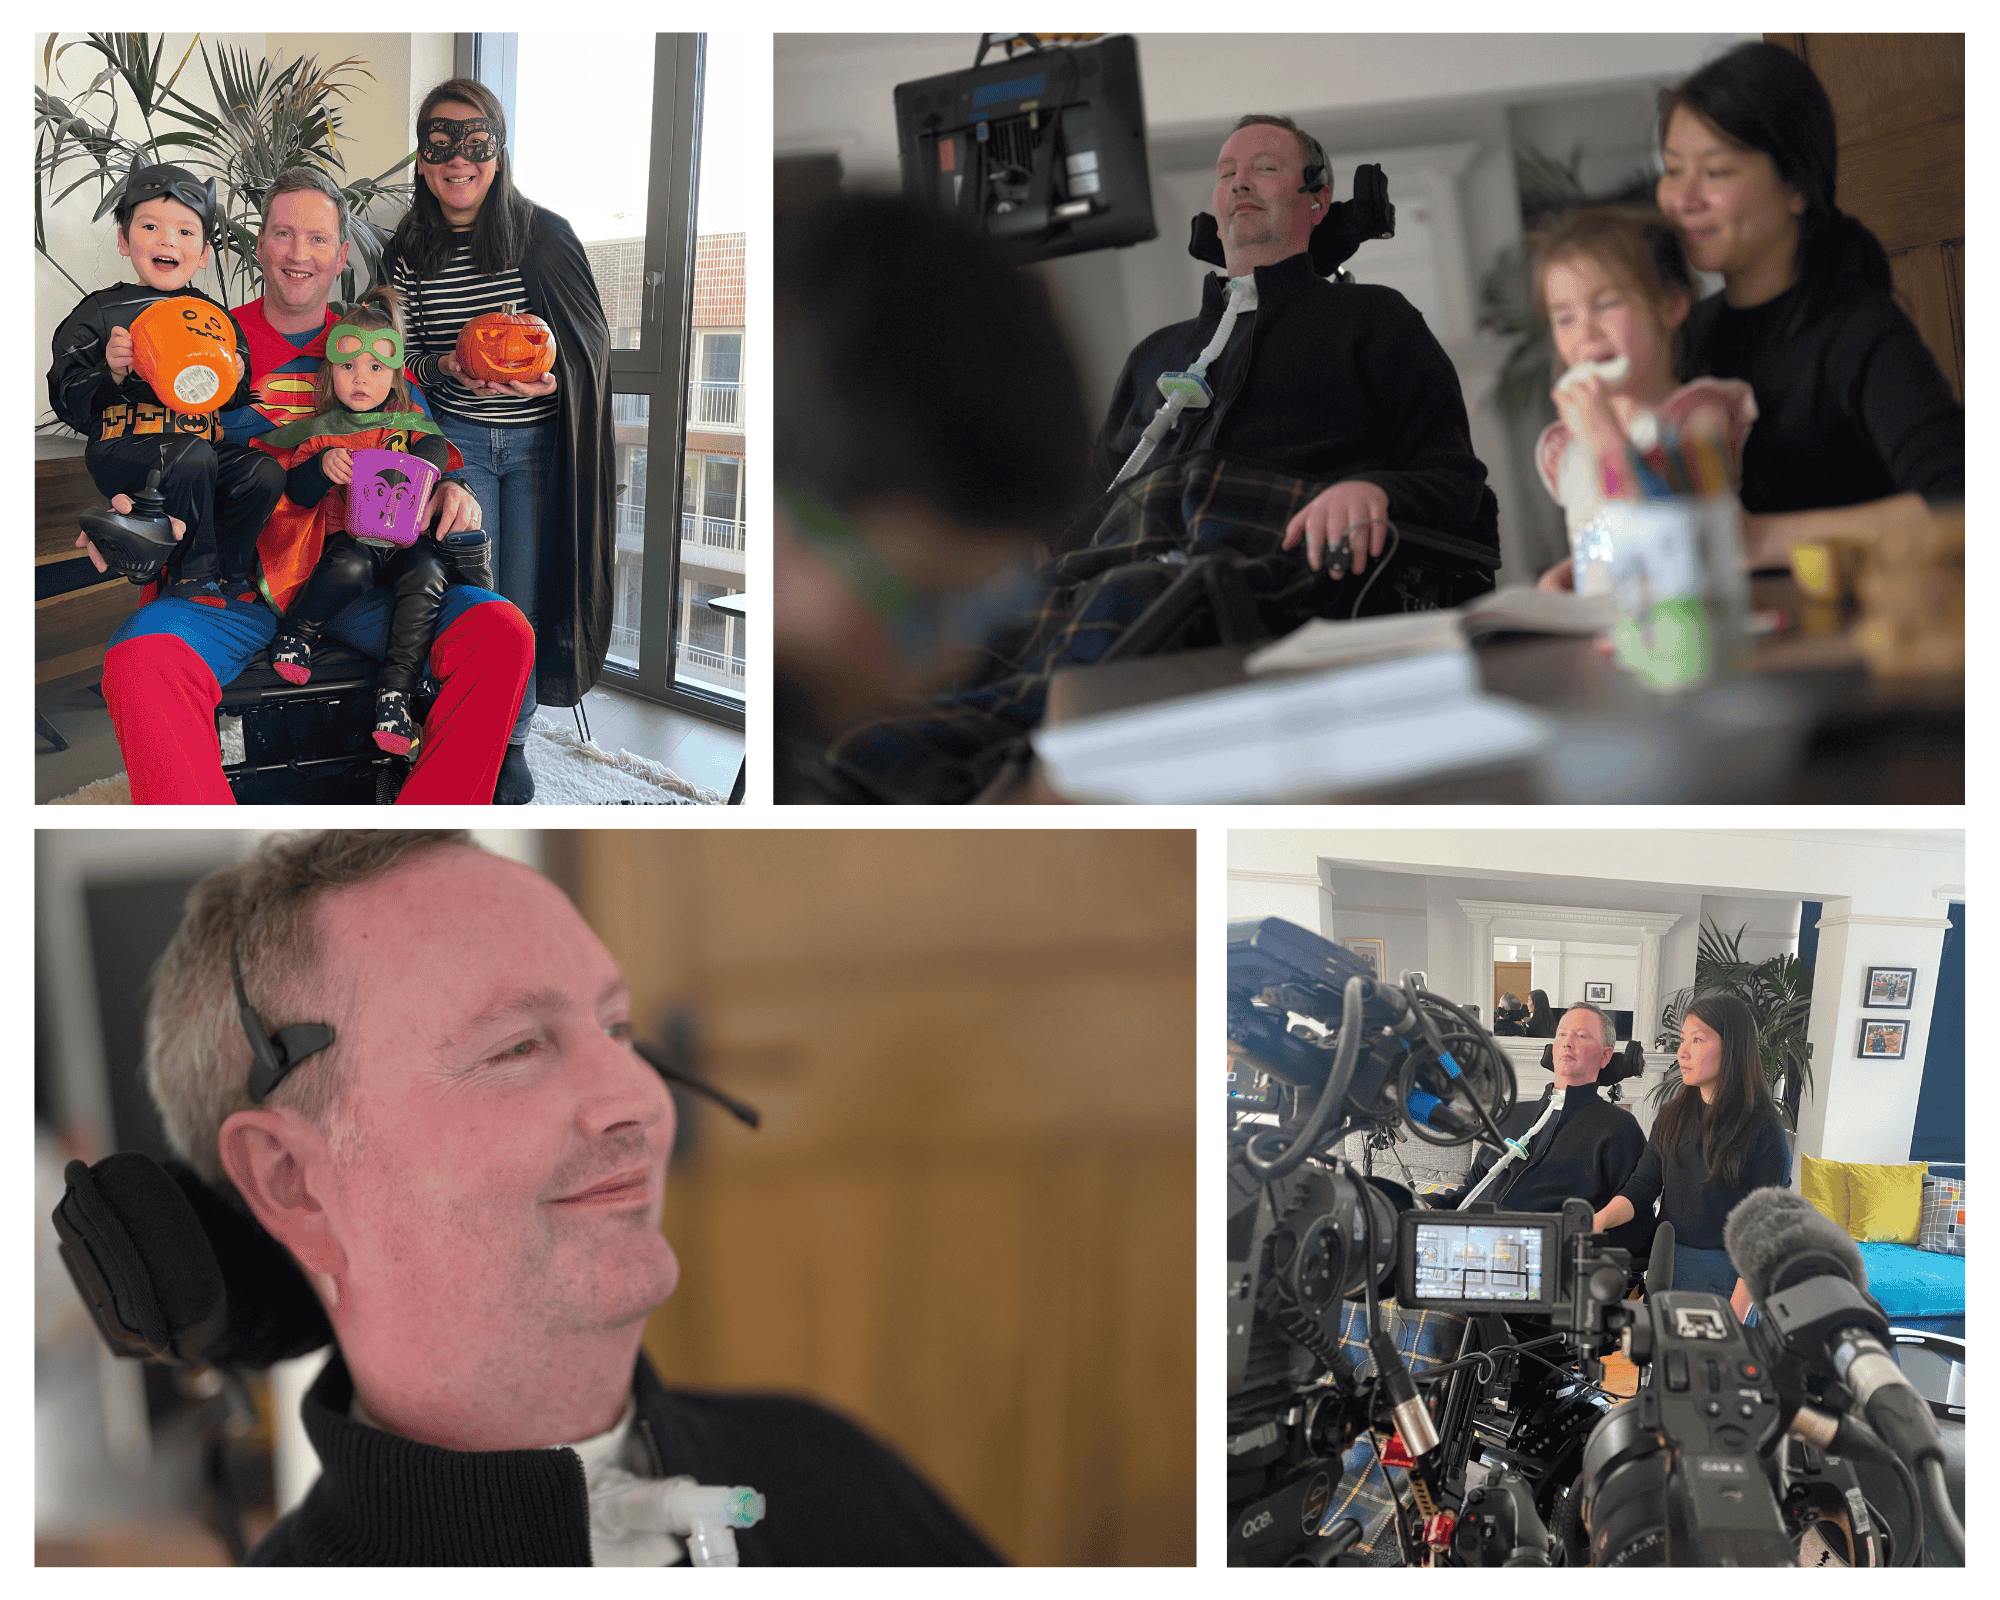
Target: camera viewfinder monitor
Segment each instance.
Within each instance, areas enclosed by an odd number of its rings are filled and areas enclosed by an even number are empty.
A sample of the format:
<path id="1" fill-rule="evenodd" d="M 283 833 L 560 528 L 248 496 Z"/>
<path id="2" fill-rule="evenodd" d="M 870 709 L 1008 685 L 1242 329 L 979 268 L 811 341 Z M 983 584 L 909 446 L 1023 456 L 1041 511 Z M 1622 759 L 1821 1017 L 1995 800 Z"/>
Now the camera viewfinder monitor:
<path id="1" fill-rule="evenodd" d="M 913 201 L 954 214 L 1027 262 L 1154 239 L 1155 235 L 1136 44 L 1131 35 L 1116 35 L 1087 43 L 1030 50 L 964 71 L 896 86 L 894 100 L 904 192 Z"/>
<path id="2" fill-rule="evenodd" d="M 1406 1308 L 1455 1311 L 1508 1310 L 1528 1312 L 1553 1310 L 1560 1294 L 1559 1216 L 1533 1217 L 1520 1214 L 1466 1215 L 1449 1211 L 1414 1211 L 1400 1214 L 1398 1230 L 1398 1303 Z"/>

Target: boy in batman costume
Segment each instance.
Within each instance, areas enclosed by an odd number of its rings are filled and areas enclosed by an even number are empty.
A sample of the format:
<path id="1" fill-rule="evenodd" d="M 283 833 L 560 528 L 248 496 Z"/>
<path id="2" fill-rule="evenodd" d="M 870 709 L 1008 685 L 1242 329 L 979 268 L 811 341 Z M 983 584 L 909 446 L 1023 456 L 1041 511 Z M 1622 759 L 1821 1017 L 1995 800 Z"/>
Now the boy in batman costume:
<path id="1" fill-rule="evenodd" d="M 193 414 L 172 410 L 130 363 L 129 353 L 114 365 L 113 351 L 129 349 L 129 329 L 144 309 L 160 300 L 183 297 L 204 301 L 232 325 L 242 369 L 238 386 L 224 408 L 249 403 L 252 379 L 249 345 L 240 323 L 189 280 L 208 261 L 217 233 L 215 184 L 171 163 L 136 167 L 97 213 L 114 212 L 121 252 L 132 260 L 141 282 L 118 284 L 85 296 L 56 329 L 49 380 L 50 403 L 58 418 L 86 438 L 85 463 L 95 485 L 106 496 L 138 493 L 156 469 L 169 514 L 187 524 L 185 539 L 169 560 L 164 586 L 177 586 L 183 598 L 218 607 L 255 600 L 248 580 L 260 531 L 283 486 L 267 465 L 224 435 L 218 412 Z M 191 226 L 190 217 L 201 227 L 199 252 L 171 235 Z M 137 213 L 148 209 L 141 229 Z"/>

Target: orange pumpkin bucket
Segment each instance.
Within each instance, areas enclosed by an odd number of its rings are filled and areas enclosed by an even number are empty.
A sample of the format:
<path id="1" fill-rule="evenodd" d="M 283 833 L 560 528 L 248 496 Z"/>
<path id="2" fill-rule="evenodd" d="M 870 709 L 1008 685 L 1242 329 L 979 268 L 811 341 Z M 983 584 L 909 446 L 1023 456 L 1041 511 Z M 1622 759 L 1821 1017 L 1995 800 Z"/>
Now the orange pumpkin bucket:
<path id="1" fill-rule="evenodd" d="M 465 323 L 456 341 L 456 358 L 461 368 L 471 377 L 487 383 L 531 382 L 553 369 L 556 354 L 554 336 L 547 323 L 531 313 L 516 313 L 511 302 L 497 312 L 486 313 Z"/>
<path id="2" fill-rule="evenodd" d="M 226 313 L 208 301 L 190 296 L 178 296 L 153 302 L 131 324 L 135 369 L 165 405 L 177 413 L 201 415 L 221 410 L 238 387 L 235 329 Z"/>

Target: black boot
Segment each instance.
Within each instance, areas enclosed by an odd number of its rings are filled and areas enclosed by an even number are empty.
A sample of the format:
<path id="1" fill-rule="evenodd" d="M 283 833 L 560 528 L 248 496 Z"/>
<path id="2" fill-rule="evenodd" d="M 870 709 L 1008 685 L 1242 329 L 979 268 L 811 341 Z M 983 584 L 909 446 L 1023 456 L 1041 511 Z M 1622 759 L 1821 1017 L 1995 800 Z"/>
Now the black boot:
<path id="1" fill-rule="evenodd" d="M 521 805 L 531 802 L 535 793 L 535 783 L 525 755 L 525 746 L 509 743 L 499 772 L 492 802 L 497 805 Z"/>

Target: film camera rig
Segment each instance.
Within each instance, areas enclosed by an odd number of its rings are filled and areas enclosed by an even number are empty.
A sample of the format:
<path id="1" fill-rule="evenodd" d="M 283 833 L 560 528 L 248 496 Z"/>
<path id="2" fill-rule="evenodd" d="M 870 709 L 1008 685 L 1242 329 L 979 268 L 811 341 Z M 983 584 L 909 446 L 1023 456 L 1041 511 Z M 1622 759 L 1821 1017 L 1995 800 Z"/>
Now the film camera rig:
<path id="1" fill-rule="evenodd" d="M 1671 1290 L 1671 1227 L 1658 1230 L 1646 1300 L 1632 1300 L 1631 1256 L 1592 1233 L 1590 1204 L 1572 1199 L 1560 1214 L 1499 1211 L 1477 1201 L 1458 1211 L 1417 1210 L 1408 1190 L 1343 1160 L 1335 1146 L 1364 1133 L 1364 1165 L 1406 1135 L 1436 1144 L 1505 1143 L 1499 1132 L 1516 1095 L 1511 1064 L 1474 1017 L 1411 979 L 1386 984 L 1350 952 L 1280 919 L 1231 925 L 1229 950 L 1228 1557 L 1231 1564 L 1362 1565 L 1362 1523 L 1335 1512 L 1350 1452 L 1366 1435 L 1393 1502 L 1388 1522 L 1405 1565 L 1902 1565 L 1921 1558 L 1926 1510 L 1962 1563 L 1962 1540 L 1930 1460 L 1922 1488 L 1860 1415 L 1838 1350 L 1887 1331 L 1810 1235 L 1784 1232 L 1780 1191 L 1758 1191 L 1731 1218 L 1762 1242 L 1740 1256 L 1767 1325 L 1745 1328 L 1723 1295 Z M 1384 1322 L 1379 1298 L 1392 1292 L 1401 1310 L 1461 1315 L 1456 1357 L 1413 1374 Z M 1603 1390 L 1601 1357 L 1616 1346 L 1648 1375 L 1637 1396 L 1620 1402 Z M 1874 1503 L 1884 1467 L 1897 1473 L 1911 1520 L 1891 1532 Z M 1360 1298 L 1366 1361 L 1342 1348 L 1343 1307 Z M 1388 1474 L 1407 1471 L 1407 1499 Z M 1872 1487 L 1856 1462 L 1875 1465 Z"/>

